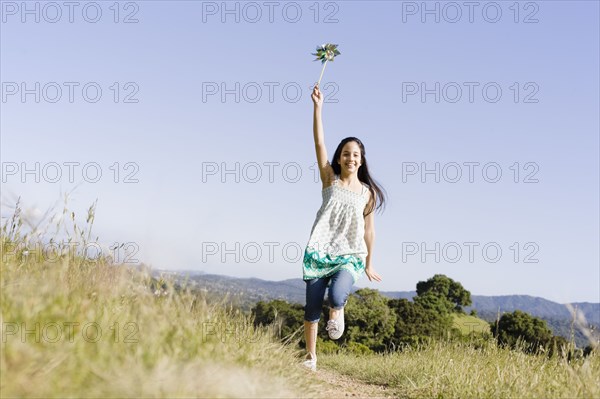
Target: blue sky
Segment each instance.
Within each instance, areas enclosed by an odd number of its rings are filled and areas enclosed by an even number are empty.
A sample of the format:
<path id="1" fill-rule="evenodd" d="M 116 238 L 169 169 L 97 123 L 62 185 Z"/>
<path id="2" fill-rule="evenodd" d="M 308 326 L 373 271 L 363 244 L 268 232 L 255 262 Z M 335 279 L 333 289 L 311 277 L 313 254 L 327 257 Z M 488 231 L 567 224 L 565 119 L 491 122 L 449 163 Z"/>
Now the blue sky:
<path id="1" fill-rule="evenodd" d="M 378 284 L 363 277 L 357 285 L 388 290 L 413 290 L 417 282 L 443 272 L 478 295 L 529 294 L 557 301 L 600 301 L 599 217 L 599 3 L 594 1 L 475 2 L 471 10 L 461 2 L 340 1 L 334 2 L 226 2 L 227 14 L 222 2 L 178 1 L 120 2 L 118 16 L 113 1 L 79 2 L 71 11 L 61 3 L 27 2 L 28 14 L 19 2 L 1 2 L 1 101 L 2 218 L 8 217 L 18 195 L 33 220 L 73 188 L 68 206 L 81 218 L 97 197 L 98 203 L 94 232 L 103 244 L 130 243 L 137 259 L 160 269 L 184 269 L 276 280 L 301 277 L 301 256 L 321 201 L 321 183 L 315 179 L 310 88 L 319 77 L 321 64 L 312 60 L 316 45 L 329 42 L 338 44 L 341 55 L 327 65 L 321 85 L 327 97 L 322 114 L 330 158 L 342 137 L 357 136 L 365 143 L 370 170 L 389 195 L 386 211 L 377 215 L 373 265 L 384 280 Z M 439 180 L 421 171 L 439 166 Z M 40 178 L 22 171 L 37 168 Z M 469 181 L 469 164 L 475 173 Z"/>

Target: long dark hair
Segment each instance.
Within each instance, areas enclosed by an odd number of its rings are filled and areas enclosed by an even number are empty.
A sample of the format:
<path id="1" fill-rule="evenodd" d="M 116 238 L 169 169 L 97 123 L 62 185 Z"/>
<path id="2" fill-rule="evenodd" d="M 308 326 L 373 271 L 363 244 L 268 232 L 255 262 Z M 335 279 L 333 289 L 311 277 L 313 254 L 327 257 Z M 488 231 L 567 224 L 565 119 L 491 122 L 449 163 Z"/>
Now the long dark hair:
<path id="1" fill-rule="evenodd" d="M 340 143 L 335 151 L 331 165 L 335 174 L 340 176 L 341 172 L 341 167 L 338 161 L 341 155 L 342 150 L 345 144 L 351 141 L 356 142 L 360 148 L 361 152 L 361 166 L 359 167 L 357 175 L 359 180 L 363 183 L 367 184 L 374 200 L 373 204 L 368 210 L 367 215 L 375 210 L 379 210 L 382 206 L 385 210 L 386 195 L 384 194 L 385 190 L 370 176 L 366 156 L 366 152 L 363 144 L 357 137 L 345 137 Z"/>

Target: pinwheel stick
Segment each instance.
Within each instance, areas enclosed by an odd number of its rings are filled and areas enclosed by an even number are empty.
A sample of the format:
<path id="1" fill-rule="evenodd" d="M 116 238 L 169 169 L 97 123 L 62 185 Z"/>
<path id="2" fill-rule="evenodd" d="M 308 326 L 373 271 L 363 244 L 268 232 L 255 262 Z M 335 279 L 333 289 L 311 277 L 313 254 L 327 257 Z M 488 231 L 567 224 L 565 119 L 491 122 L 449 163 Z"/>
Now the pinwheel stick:
<path id="1" fill-rule="evenodd" d="M 323 75 L 325 68 L 327 64 L 327 60 L 326 60 L 323 65 L 323 67 L 318 81 L 317 86 L 319 85 Z"/>
<path id="2" fill-rule="evenodd" d="M 314 61 L 318 61 L 319 60 L 323 63 L 323 67 L 317 85 L 319 85 L 323 75 L 326 66 L 328 61 L 333 61 L 335 57 L 340 54 L 339 50 L 337 48 L 337 44 L 327 43 L 317 47 L 316 53 L 311 54 L 317 57 Z"/>

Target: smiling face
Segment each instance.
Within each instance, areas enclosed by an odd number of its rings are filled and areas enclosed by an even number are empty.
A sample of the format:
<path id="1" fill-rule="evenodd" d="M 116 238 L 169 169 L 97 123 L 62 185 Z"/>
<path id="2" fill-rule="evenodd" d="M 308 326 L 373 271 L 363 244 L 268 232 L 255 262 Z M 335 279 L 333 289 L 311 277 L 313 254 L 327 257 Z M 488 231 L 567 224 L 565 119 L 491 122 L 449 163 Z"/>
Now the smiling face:
<path id="1" fill-rule="evenodd" d="M 358 144 L 354 141 L 349 141 L 343 146 L 340 157 L 338 160 L 342 171 L 346 171 L 348 174 L 357 173 L 358 169 L 362 163 L 361 149 Z"/>

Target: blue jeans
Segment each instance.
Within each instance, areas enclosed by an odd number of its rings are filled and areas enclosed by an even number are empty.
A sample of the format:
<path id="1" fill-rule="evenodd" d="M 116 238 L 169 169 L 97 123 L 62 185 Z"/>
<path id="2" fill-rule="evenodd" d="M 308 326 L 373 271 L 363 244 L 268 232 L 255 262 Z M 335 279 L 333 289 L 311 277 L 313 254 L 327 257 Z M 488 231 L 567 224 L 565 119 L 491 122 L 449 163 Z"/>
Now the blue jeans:
<path id="1" fill-rule="evenodd" d="M 322 307 L 324 300 L 324 295 L 329 282 L 329 287 L 328 296 L 331 307 L 336 310 L 344 307 L 346 303 L 354 282 L 352 275 L 347 271 L 342 269 L 328 277 L 309 279 L 311 280 L 304 280 L 306 284 L 306 302 L 304 320 L 310 322 L 318 322 L 322 311 Z"/>

